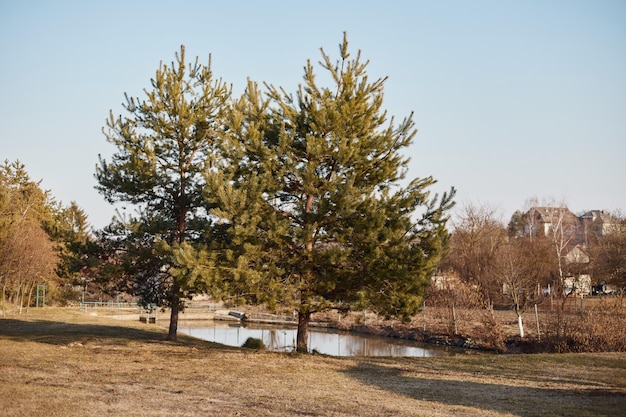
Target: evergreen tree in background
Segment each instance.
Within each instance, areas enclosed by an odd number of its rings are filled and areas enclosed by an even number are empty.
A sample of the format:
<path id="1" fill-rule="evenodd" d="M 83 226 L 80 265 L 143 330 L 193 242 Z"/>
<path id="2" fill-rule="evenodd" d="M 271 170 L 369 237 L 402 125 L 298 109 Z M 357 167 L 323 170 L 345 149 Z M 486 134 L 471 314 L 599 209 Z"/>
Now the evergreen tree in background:
<path id="1" fill-rule="evenodd" d="M 431 177 L 413 179 L 402 186 L 409 158 L 403 156 L 416 133 L 411 116 L 397 125 L 382 109 L 384 79 L 369 81 L 360 53 L 350 59 L 345 33 L 337 64 L 322 51 L 321 65 L 332 82 L 332 87 L 319 87 L 312 63 L 306 65 L 303 80 L 295 98 L 281 89 L 268 85 L 268 96 L 263 96 L 256 84 L 250 82 L 245 93 L 232 107 L 221 152 L 213 158 L 206 177 L 211 190 L 209 202 L 217 207 L 213 213 L 231 226 L 229 233 L 234 244 L 228 254 L 231 294 L 249 301 L 293 307 L 298 313 L 297 350 L 306 352 L 310 314 L 331 308 L 348 309 L 368 307 L 381 314 L 406 320 L 419 311 L 423 295 L 447 241 L 446 213 L 452 206 L 453 190 L 440 196 L 429 196 L 429 187 L 437 182 Z"/>
<path id="2" fill-rule="evenodd" d="M 57 268 L 57 274 L 61 277 L 66 279 L 70 283 L 75 285 L 81 283 L 81 272 L 84 266 L 89 265 L 86 258 L 88 247 L 94 244 L 86 212 L 75 202 L 71 202 L 68 208 L 58 204 L 50 221 L 46 222 L 46 228 L 49 235 L 53 238 L 56 243 L 60 259 Z"/>
<path id="3" fill-rule="evenodd" d="M 205 184 L 202 174 L 207 158 L 213 151 L 217 137 L 216 131 L 221 125 L 222 114 L 230 95 L 230 89 L 220 80 L 214 79 L 210 66 L 185 62 L 185 50 L 182 46 L 171 66 L 161 64 L 152 81 L 152 91 L 145 90 L 146 99 L 142 100 L 126 97 L 125 109 L 129 115 L 116 117 L 111 113 L 104 130 L 105 138 L 118 149 L 109 162 L 101 158 L 96 170 L 97 188 L 110 203 L 129 203 L 138 209 L 138 214 L 126 217 L 120 216 L 104 233 L 109 242 L 111 253 L 121 261 L 123 275 L 131 292 L 140 295 L 144 303 L 154 303 L 172 308 L 168 340 L 176 340 L 179 310 L 184 308 L 184 298 L 210 288 L 210 276 L 204 273 L 200 276 L 188 264 L 210 262 L 210 255 L 197 249 L 197 243 L 206 240 L 212 226 L 203 199 Z"/>

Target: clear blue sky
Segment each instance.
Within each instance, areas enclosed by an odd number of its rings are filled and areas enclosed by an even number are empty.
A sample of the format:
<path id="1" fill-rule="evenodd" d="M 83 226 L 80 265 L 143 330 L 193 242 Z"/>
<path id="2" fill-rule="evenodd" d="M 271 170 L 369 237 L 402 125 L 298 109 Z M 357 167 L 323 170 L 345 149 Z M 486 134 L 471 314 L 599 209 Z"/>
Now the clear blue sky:
<path id="1" fill-rule="evenodd" d="M 370 78 L 389 76 L 385 89 L 385 109 L 399 120 L 413 112 L 419 133 L 408 153 L 411 158 L 409 177 L 434 176 L 439 182 L 434 191 L 457 187 L 459 204 L 475 203 L 499 209 L 505 221 L 531 197 L 567 203 L 574 213 L 589 209 L 626 210 L 626 0 L 362 1 L 60 1 L 0 0 L 0 159 L 22 160 L 31 175 L 65 205 L 74 200 L 86 211 L 92 224 L 98 228 L 108 223 L 114 211 L 94 189 L 94 173 L 99 153 L 107 157 L 114 151 L 100 132 L 110 109 L 119 115 L 125 92 L 141 98 L 161 60 L 169 64 L 183 43 L 190 58 L 197 56 L 205 63 L 211 53 L 214 73 L 241 91 L 248 77 L 296 91 L 307 59 L 318 62 L 320 46 L 334 57 L 345 30 L 352 50 L 360 49 L 369 62 Z"/>

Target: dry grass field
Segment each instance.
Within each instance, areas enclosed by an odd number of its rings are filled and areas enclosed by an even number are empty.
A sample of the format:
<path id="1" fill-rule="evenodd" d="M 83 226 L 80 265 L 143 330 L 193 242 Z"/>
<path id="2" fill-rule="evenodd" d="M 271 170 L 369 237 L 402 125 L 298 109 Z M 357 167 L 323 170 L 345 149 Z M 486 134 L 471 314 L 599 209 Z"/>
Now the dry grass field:
<path id="1" fill-rule="evenodd" d="M 165 330 L 158 326 L 87 314 L 76 309 L 46 308 L 0 319 L 0 414 L 6 416 L 379 416 L 626 416 L 626 353 L 580 354 L 500 355 L 485 354 L 428 358 L 336 358 L 314 355 L 284 354 L 229 348 L 182 336 L 178 343 L 164 342 Z"/>

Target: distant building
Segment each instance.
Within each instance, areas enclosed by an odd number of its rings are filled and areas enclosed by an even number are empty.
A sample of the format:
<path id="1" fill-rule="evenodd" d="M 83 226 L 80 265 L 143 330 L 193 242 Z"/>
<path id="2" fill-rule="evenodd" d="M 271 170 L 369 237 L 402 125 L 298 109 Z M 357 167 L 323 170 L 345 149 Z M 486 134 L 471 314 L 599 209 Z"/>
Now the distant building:
<path id="1" fill-rule="evenodd" d="M 439 271 L 431 276 L 431 284 L 435 289 L 440 291 L 447 290 L 453 290 L 459 286 L 461 282 L 459 278 L 456 274 L 449 271 L 445 273 L 440 271 Z"/>
<path id="2" fill-rule="evenodd" d="M 587 251 L 587 247 L 594 238 L 606 236 L 618 226 L 616 219 L 605 211 L 597 210 L 588 211 L 578 217 L 566 207 L 532 207 L 522 216 L 523 228 L 522 236 L 533 237 L 549 237 L 562 246 L 562 258 L 566 267 L 566 276 L 563 283 L 565 294 L 589 295 L 592 293 L 591 278 L 589 274 L 590 257 Z"/>
<path id="3" fill-rule="evenodd" d="M 600 237 L 605 236 L 616 229 L 618 225 L 616 219 L 605 211 L 599 210 L 592 210 L 585 213 L 579 217 L 580 226 L 579 235 L 580 240 L 586 243 L 595 235 Z"/>
<path id="4" fill-rule="evenodd" d="M 587 296 L 592 294 L 591 277 L 587 272 L 590 260 L 589 256 L 582 244 L 577 244 L 573 246 L 570 246 L 564 257 L 568 275 L 564 280 L 564 288 L 565 294 L 571 294 Z"/>
<path id="5" fill-rule="evenodd" d="M 599 210 L 594 210 L 588 211 L 578 217 L 566 207 L 531 207 L 522 217 L 524 225 L 522 235 L 529 237 L 542 237 L 549 236 L 555 232 L 562 233 L 563 240 L 568 240 L 572 246 L 579 244 L 586 246 L 593 237 L 600 237 L 605 236 L 617 227 L 617 222 L 615 218 L 605 211 Z"/>
<path id="6" fill-rule="evenodd" d="M 564 291 L 567 296 L 571 294 L 587 296 L 592 294 L 591 276 L 587 274 L 582 275 L 566 277 L 563 284 L 564 286 Z"/>
<path id="7" fill-rule="evenodd" d="M 572 238 L 576 235 L 579 223 L 578 217 L 565 207 L 532 207 L 523 215 L 524 227 L 524 235 L 532 237 L 544 237 L 549 235 L 558 229 L 562 230 L 566 238 Z"/>
<path id="8" fill-rule="evenodd" d="M 568 250 L 564 257 L 566 264 L 589 264 L 590 260 L 589 256 L 584 248 L 581 244 L 576 244 Z"/>

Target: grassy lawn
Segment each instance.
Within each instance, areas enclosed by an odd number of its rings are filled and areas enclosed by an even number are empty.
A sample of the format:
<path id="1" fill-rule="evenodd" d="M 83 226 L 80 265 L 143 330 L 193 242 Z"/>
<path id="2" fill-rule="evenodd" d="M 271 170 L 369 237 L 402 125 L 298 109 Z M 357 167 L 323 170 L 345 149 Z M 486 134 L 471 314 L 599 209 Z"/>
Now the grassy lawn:
<path id="1" fill-rule="evenodd" d="M 0 319 L 0 414 L 4 416 L 101 416 L 105 415 L 138 416 L 507 416 L 626 416 L 626 354 L 494 355 L 485 354 L 428 358 L 345 358 L 261 352 L 226 347 L 183 336 L 178 343 L 164 342 L 165 330 L 155 325 L 90 315 L 74 309 L 46 308 Z"/>

